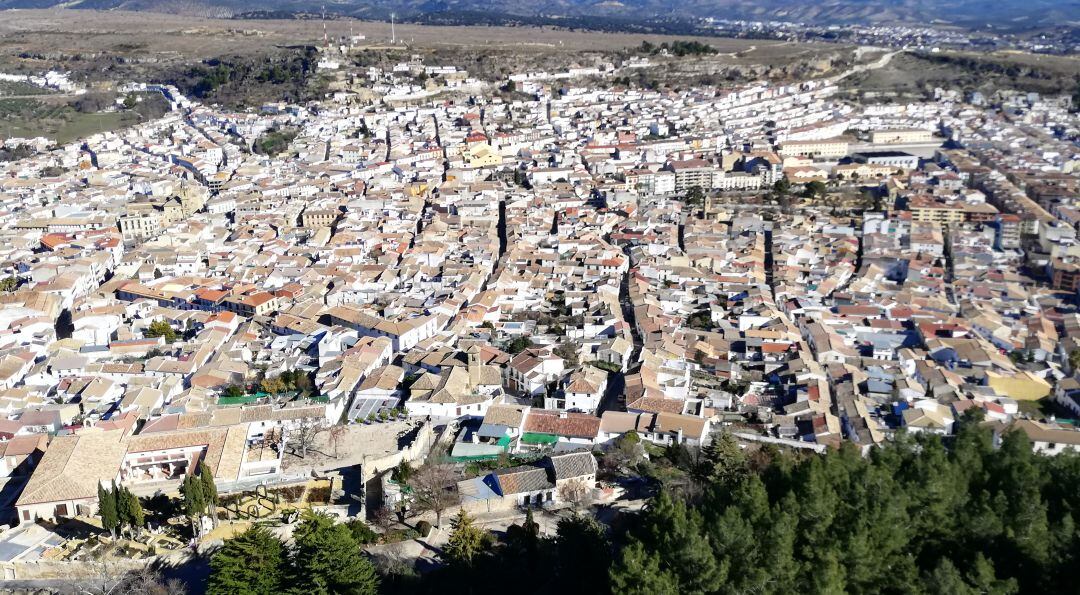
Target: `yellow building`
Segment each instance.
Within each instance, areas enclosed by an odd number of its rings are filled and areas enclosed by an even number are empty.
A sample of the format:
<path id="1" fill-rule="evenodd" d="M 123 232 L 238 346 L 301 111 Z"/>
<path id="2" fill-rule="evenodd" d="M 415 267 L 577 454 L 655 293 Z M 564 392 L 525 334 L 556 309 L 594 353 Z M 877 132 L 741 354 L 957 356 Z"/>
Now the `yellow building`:
<path id="1" fill-rule="evenodd" d="M 472 168 L 483 167 L 496 166 L 501 164 L 503 160 L 502 156 L 496 152 L 487 144 L 474 144 L 465 149 L 461 154 L 467 166 Z"/>

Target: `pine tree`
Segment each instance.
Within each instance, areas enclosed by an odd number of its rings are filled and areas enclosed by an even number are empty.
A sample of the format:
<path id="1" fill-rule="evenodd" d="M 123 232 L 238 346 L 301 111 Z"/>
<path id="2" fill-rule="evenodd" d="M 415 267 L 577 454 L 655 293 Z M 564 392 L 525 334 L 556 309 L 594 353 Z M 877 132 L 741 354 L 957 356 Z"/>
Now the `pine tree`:
<path id="1" fill-rule="evenodd" d="M 295 545 L 291 558 L 294 572 L 293 583 L 298 585 L 298 591 L 307 595 L 349 594 L 358 595 L 374 595 L 378 588 L 378 579 L 373 566 L 361 553 L 360 547 L 345 524 L 338 524 L 328 515 L 307 511 L 294 532 Z"/>
<path id="2" fill-rule="evenodd" d="M 727 485 L 731 485 L 744 477 L 748 471 L 746 457 L 735 437 L 727 432 L 720 432 L 712 437 L 711 441 L 702 450 L 701 457 L 696 474 L 701 480 L 721 483 Z"/>
<path id="3" fill-rule="evenodd" d="M 977 591 L 967 584 L 961 574 L 948 558 L 943 558 L 938 563 L 935 569 L 930 573 L 925 582 L 926 586 L 926 593 L 934 595 L 976 595 Z"/>
<path id="4" fill-rule="evenodd" d="M 643 516 L 641 528 L 641 540 L 651 551 L 662 552 L 662 567 L 676 575 L 683 592 L 699 592 L 707 590 L 707 585 L 722 581 L 724 577 L 718 570 L 715 556 L 710 548 L 700 515 L 687 509 L 686 504 L 674 500 L 665 492 L 661 492 Z M 742 526 L 742 534 L 748 534 L 753 530 L 748 526 Z M 726 530 L 735 531 L 735 523 L 730 523 Z M 749 536 L 740 541 L 749 541 Z"/>
<path id="5" fill-rule="evenodd" d="M 264 527 L 254 526 L 246 531 L 226 541 L 210 560 L 210 574 L 208 584 L 208 594 L 275 595 L 284 591 L 288 562 L 286 549 L 279 539 Z"/>
<path id="6" fill-rule="evenodd" d="M 635 539 L 623 548 L 616 563 L 610 568 L 611 592 L 623 595 L 680 595 L 679 581 L 673 574 L 660 567 L 659 555 L 647 552 L 641 542 Z"/>
<path id="7" fill-rule="evenodd" d="M 103 529 L 107 530 L 114 538 L 120 522 L 117 507 L 117 500 L 115 492 L 98 483 L 98 495 L 99 513 L 102 523 Z"/>
<path id="8" fill-rule="evenodd" d="M 984 593 L 990 595 L 1013 595 L 1019 591 L 1016 579 L 1001 580 L 997 578 L 993 564 L 982 552 L 977 552 L 975 560 L 969 573 L 969 581 L 978 593 Z"/>
<path id="9" fill-rule="evenodd" d="M 555 566 L 558 578 L 558 590 L 564 592 L 605 593 L 610 590 L 608 569 L 611 565 L 610 543 L 606 536 L 605 529 L 594 518 L 587 516 L 575 515 L 559 521 L 554 542 Z"/>
<path id="10" fill-rule="evenodd" d="M 447 544 L 443 549 L 443 554 L 449 563 L 468 567 L 472 565 L 476 556 L 481 552 L 483 541 L 484 531 L 473 525 L 473 520 L 464 510 L 460 510 L 458 514 L 451 520 L 451 532 Z"/>

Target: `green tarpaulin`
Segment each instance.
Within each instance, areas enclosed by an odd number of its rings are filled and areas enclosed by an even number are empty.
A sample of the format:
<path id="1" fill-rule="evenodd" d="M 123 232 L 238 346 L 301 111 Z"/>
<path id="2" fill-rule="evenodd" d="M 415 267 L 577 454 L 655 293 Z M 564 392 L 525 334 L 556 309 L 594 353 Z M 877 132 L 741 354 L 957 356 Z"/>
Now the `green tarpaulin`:
<path id="1" fill-rule="evenodd" d="M 558 437 L 555 435 L 543 433 L 523 433 L 521 441 L 527 444 L 554 444 L 558 442 Z"/>

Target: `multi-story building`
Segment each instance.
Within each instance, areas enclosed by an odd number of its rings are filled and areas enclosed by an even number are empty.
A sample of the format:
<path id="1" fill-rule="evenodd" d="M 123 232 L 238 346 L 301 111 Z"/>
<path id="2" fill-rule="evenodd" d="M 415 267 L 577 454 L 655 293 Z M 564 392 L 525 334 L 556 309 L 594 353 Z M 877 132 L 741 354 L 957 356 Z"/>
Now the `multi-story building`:
<path id="1" fill-rule="evenodd" d="M 717 168 L 708 161 L 701 159 L 691 159 L 683 161 L 672 161 L 669 166 L 675 175 L 675 192 L 685 192 L 691 188 L 696 186 L 706 190 L 711 189 Z"/>
<path id="2" fill-rule="evenodd" d="M 831 139 L 796 141 L 785 141 L 780 150 L 780 155 L 784 157 L 794 156 L 815 159 L 837 159 L 848 155 L 850 144 L 846 138 L 835 138 Z"/>
<path id="3" fill-rule="evenodd" d="M 933 139 L 933 135 L 932 131 L 920 129 L 892 129 L 888 130 L 879 130 L 871 132 L 871 142 L 875 144 L 896 144 L 919 143 L 931 142 Z"/>

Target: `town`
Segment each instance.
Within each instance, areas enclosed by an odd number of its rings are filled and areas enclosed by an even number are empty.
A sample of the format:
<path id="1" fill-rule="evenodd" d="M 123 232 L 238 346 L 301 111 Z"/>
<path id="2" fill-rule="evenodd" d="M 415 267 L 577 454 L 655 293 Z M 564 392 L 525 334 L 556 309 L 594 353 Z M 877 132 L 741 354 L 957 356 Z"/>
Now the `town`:
<path id="1" fill-rule="evenodd" d="M 875 49 L 843 72 L 785 83 L 649 88 L 618 83 L 655 57 L 518 71 L 498 81 L 471 74 L 469 64 L 434 63 L 423 54 L 385 68 L 355 61 L 371 44 L 359 31 L 319 40 L 318 71 L 329 81 L 324 99 L 241 110 L 199 101 L 169 84 L 126 81 L 116 91 L 116 104 L 164 101 L 168 113 L 130 126 L 57 145 L 54 138 L 4 138 L 12 158 L 0 164 L 0 536 L 2 578 L 13 581 L 70 579 L 109 559 L 115 578 L 153 566 L 210 555 L 210 592 L 277 592 L 278 582 L 248 591 L 227 587 L 244 562 L 231 544 L 293 543 L 316 552 L 329 535 L 357 545 L 320 571 L 314 562 L 295 571 L 331 579 L 324 592 L 373 592 L 374 572 L 346 578 L 344 567 L 375 561 L 384 582 L 390 559 L 417 571 L 472 561 L 496 534 L 550 536 L 558 544 L 573 521 L 591 531 L 731 479 L 727 470 L 700 477 L 692 456 L 728 470 L 734 458 L 874 456 L 892 443 L 964 443 L 978 430 L 999 445 L 1023 434 L 1034 455 L 1071 457 L 1080 450 L 1080 114 L 1070 97 L 1003 89 L 992 95 L 946 87 L 926 101 L 857 103 L 841 92 L 842 80 L 884 67 L 905 49 Z M 675 581 L 675 591 L 649 583 L 601 586 L 619 592 L 711 592 L 674 569 L 654 574 Z M 59 70 L 6 79 L 66 91 L 82 88 Z"/>

